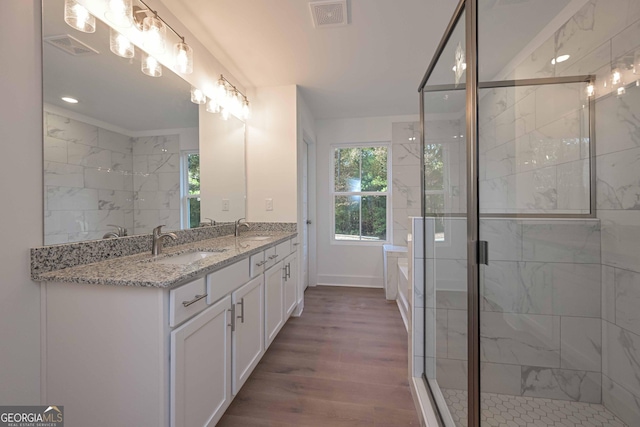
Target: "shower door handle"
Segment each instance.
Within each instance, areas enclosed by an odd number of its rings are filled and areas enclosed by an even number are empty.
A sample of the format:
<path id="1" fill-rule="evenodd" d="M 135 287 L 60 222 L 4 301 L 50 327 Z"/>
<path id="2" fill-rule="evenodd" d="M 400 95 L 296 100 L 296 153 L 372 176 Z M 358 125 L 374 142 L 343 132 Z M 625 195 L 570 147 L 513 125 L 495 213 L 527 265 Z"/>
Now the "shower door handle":
<path id="1" fill-rule="evenodd" d="M 488 242 L 486 241 L 478 241 L 477 250 L 478 260 L 478 264 L 482 264 L 489 265 L 488 248 Z"/>

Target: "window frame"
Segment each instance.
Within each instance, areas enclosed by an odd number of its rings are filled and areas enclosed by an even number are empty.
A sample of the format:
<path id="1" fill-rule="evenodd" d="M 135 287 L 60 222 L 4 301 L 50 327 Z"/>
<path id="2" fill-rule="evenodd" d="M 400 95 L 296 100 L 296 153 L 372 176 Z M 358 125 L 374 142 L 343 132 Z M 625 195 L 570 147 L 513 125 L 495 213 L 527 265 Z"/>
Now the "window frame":
<path id="1" fill-rule="evenodd" d="M 330 157 L 330 169 L 329 178 L 330 184 L 329 193 L 331 200 L 330 239 L 330 244 L 335 245 L 379 246 L 391 243 L 393 239 L 392 196 L 392 145 L 390 141 L 383 142 L 342 143 L 331 144 Z M 387 192 L 376 191 L 342 192 L 335 190 L 335 153 L 336 149 L 354 148 L 371 148 L 374 147 L 385 147 L 387 150 Z M 336 196 L 386 196 L 386 240 L 344 240 L 335 238 Z M 360 215 L 360 229 L 362 226 L 362 218 Z"/>
<path id="2" fill-rule="evenodd" d="M 188 163 L 190 155 L 196 154 L 200 154 L 199 150 L 184 150 L 179 154 L 181 155 L 180 164 L 181 171 L 180 172 L 180 216 L 182 228 L 186 230 L 191 229 L 189 222 L 190 218 L 189 211 L 189 200 L 195 198 L 200 198 L 200 192 L 197 194 L 189 194 L 189 183 L 188 181 L 189 167 Z M 195 228 L 198 228 L 199 223 Z"/>

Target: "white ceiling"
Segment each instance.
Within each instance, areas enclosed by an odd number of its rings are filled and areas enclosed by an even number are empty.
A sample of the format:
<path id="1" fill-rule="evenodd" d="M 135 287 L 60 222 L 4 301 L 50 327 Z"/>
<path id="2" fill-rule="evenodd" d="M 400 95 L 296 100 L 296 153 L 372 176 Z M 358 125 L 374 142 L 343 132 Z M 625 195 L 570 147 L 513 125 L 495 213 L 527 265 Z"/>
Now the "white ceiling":
<path id="1" fill-rule="evenodd" d="M 417 88 L 454 10 L 458 0 L 350 0 L 350 25 L 323 29 L 314 28 L 307 0 L 163 0 L 164 4 L 176 15 L 245 86 L 256 87 L 298 84 L 316 119 L 414 114 L 420 110 Z"/>

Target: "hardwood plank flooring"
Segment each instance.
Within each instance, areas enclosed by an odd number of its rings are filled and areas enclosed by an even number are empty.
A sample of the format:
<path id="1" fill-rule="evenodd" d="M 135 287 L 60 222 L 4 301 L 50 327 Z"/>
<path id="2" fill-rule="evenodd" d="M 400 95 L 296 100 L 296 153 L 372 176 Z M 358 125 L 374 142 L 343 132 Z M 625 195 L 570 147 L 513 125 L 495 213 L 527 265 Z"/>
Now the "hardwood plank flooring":
<path id="1" fill-rule="evenodd" d="M 396 304 L 385 300 L 382 289 L 332 287 L 309 287 L 305 295 L 305 308 L 301 317 L 289 319 L 228 409 L 218 425 L 222 427 L 292 427 L 411 426 L 419 425 L 408 382 L 407 334 Z"/>

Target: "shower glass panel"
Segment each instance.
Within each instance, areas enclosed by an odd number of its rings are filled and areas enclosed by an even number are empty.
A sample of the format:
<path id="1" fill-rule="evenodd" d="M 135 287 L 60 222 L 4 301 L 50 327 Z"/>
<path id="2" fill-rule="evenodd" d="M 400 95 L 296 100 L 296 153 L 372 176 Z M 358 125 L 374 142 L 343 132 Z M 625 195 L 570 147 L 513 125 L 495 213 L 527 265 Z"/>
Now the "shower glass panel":
<path id="1" fill-rule="evenodd" d="M 422 111 L 424 128 L 423 141 L 424 168 L 423 173 L 424 239 L 424 321 L 425 327 L 424 374 L 433 398 L 438 407 L 441 420 L 446 426 L 463 425 L 467 424 L 466 411 L 468 373 L 467 352 L 467 264 L 466 175 L 466 125 L 465 92 L 466 69 L 465 54 L 465 16 L 462 12 L 431 73 L 422 92 Z"/>

